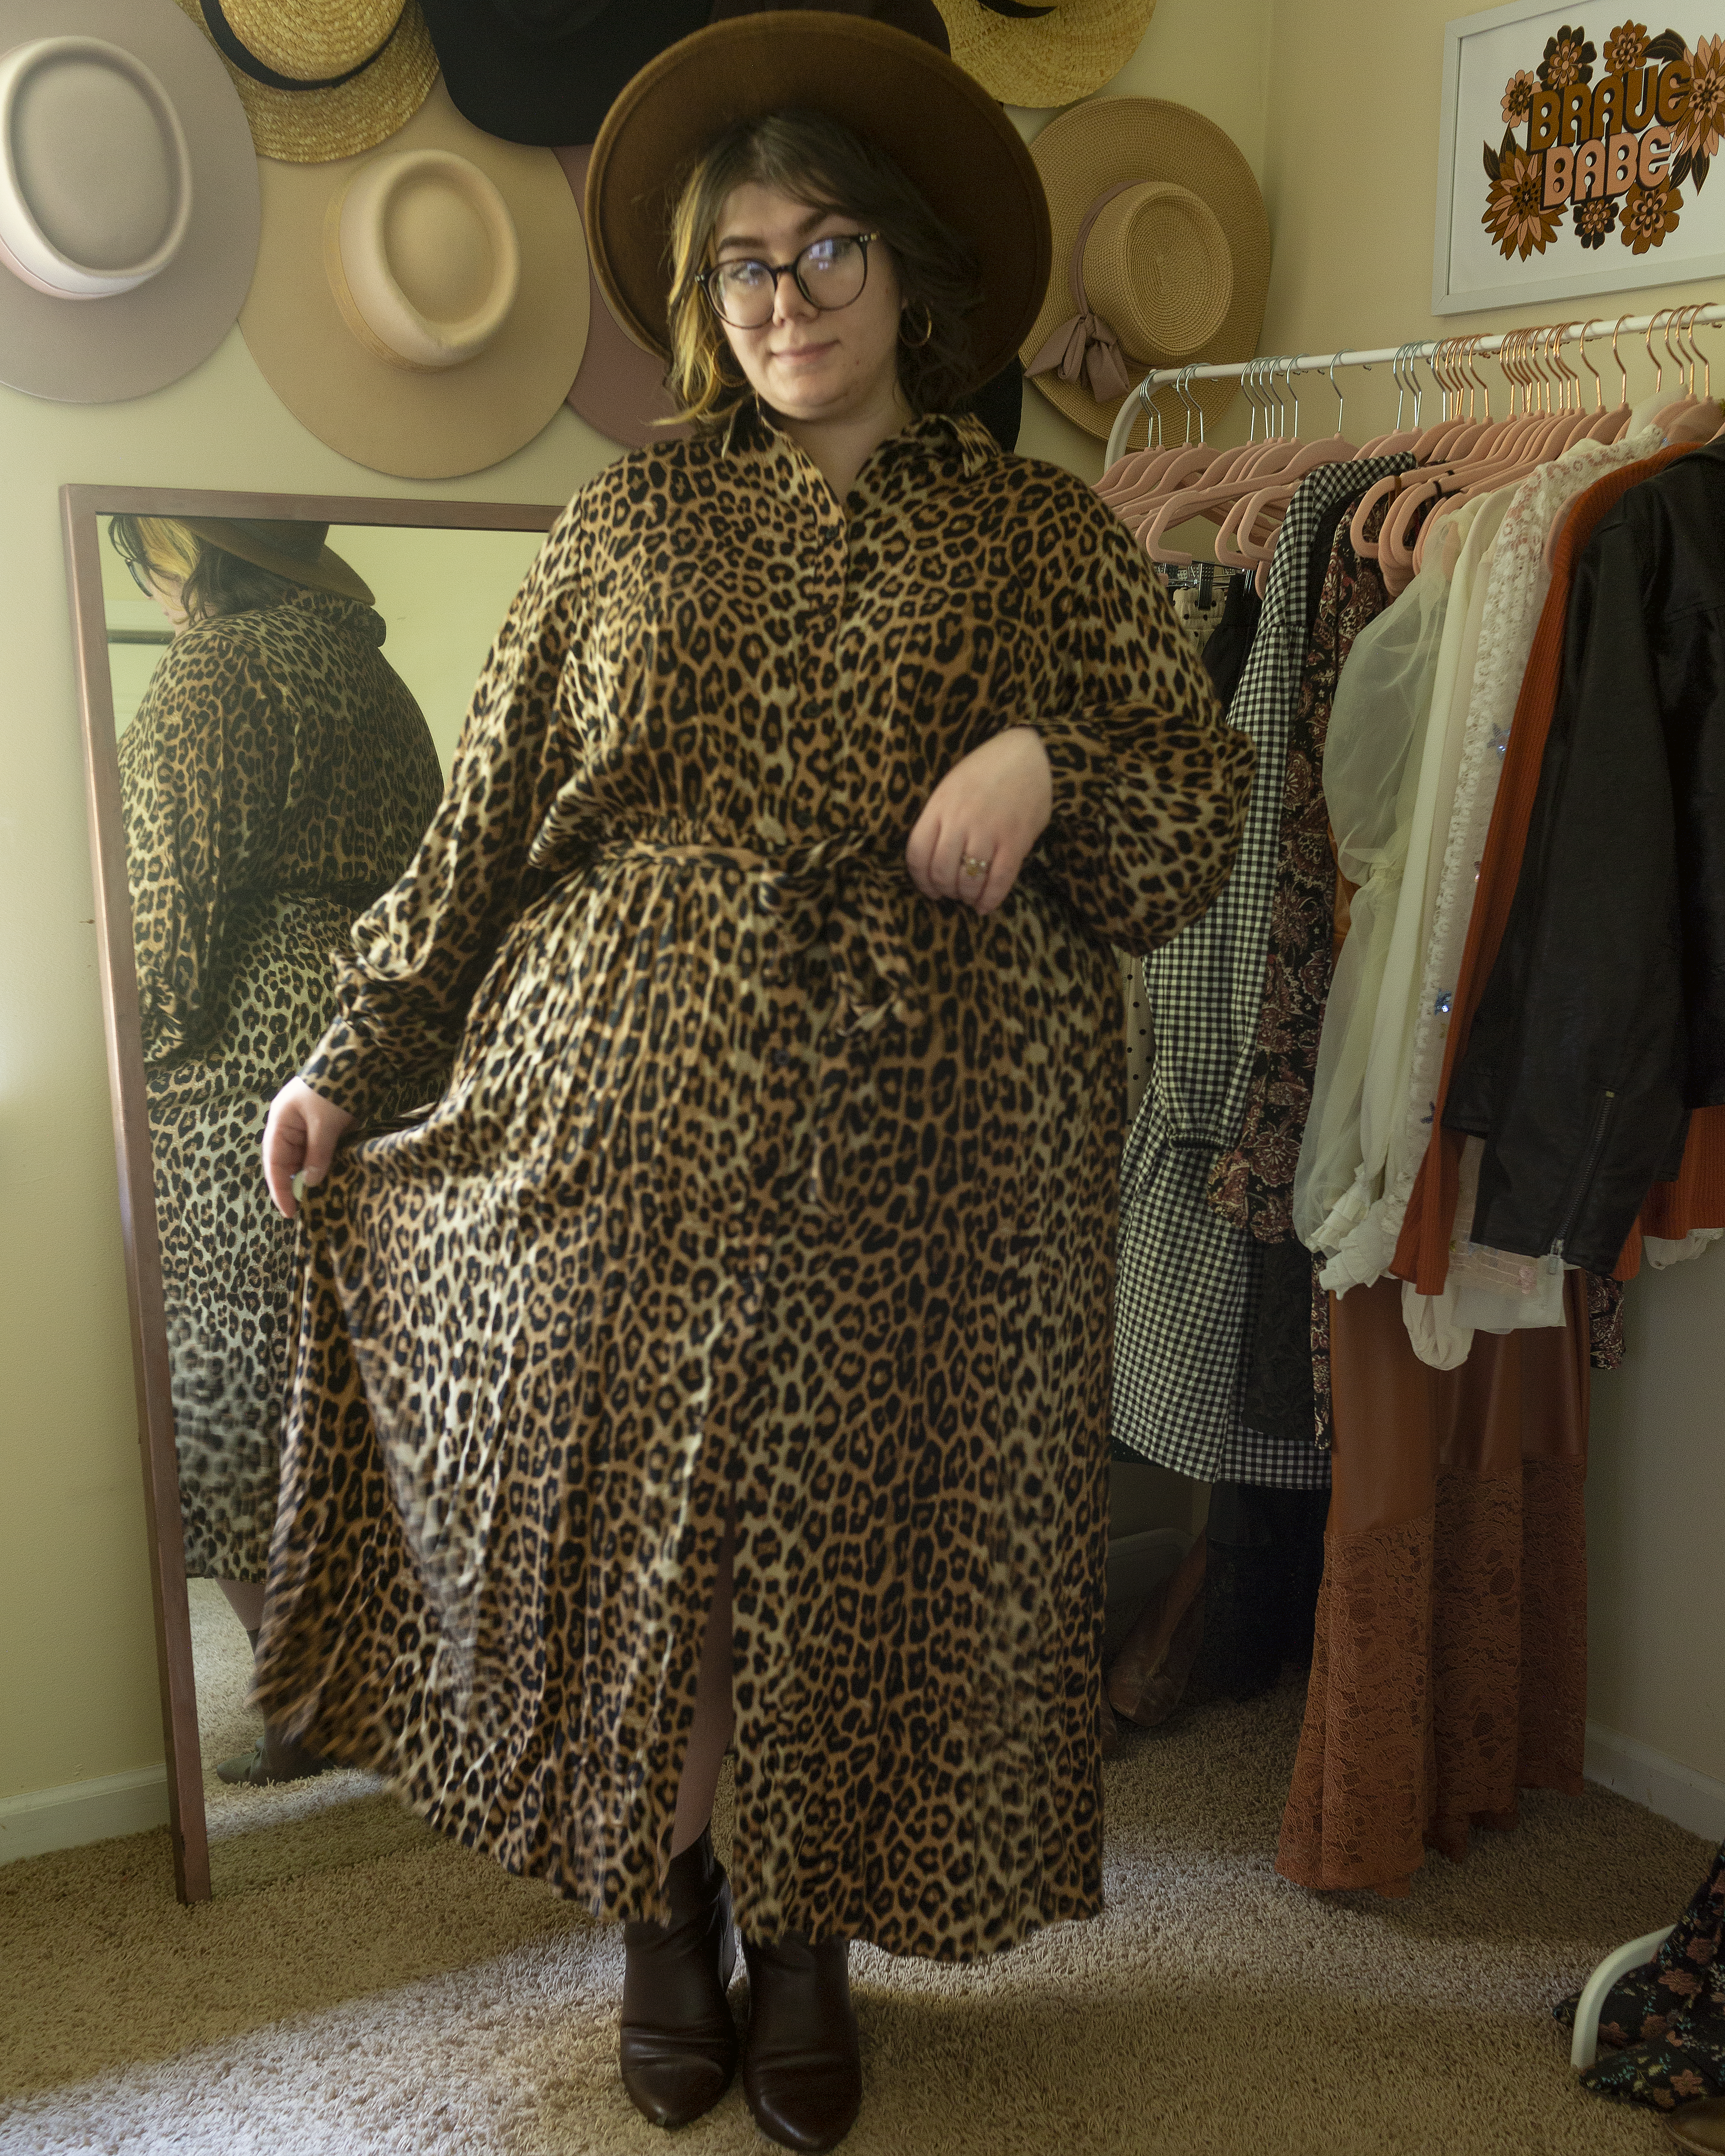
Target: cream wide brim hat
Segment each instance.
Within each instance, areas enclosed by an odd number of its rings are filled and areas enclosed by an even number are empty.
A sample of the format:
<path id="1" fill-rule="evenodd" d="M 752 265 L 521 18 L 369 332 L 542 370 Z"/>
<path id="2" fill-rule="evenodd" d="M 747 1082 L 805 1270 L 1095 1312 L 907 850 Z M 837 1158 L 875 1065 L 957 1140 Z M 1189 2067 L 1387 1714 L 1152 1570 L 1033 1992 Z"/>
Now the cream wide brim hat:
<path id="1" fill-rule="evenodd" d="M 208 357 L 231 329 L 251 279 L 259 234 L 257 167 L 243 112 L 216 56 L 168 0 L 0 0 L 0 55 L 39 39 L 73 37 L 98 38 L 134 57 L 157 78 L 174 110 L 184 140 L 190 187 L 189 218 L 172 259 L 132 289 L 94 298 L 59 296 L 35 289 L 8 269 L 0 266 L 0 382 L 42 398 L 74 403 L 118 401 L 146 394 L 178 379 Z M 74 217 L 100 205 L 100 175 L 92 193 L 72 186 Z M 70 141 L 64 146 L 91 179 L 90 145 Z M 54 191 L 54 173 L 37 176 Z"/>
<path id="2" fill-rule="evenodd" d="M 533 439 L 562 407 L 581 364 L 588 322 L 588 267 L 581 222 L 564 172 L 551 151 L 504 142 L 477 130 L 456 112 L 440 83 L 420 111 L 377 156 L 377 161 L 448 154 L 475 168 L 502 198 L 520 249 L 516 299 L 488 343 L 458 364 L 430 369 L 392 362 L 348 324 L 330 268 L 331 234 L 344 203 L 375 160 L 358 158 L 314 166 L 266 161 L 260 166 L 264 223 L 256 275 L 239 321 L 249 349 L 277 397 L 315 435 L 358 464 L 400 477 L 452 478 L 492 465 Z"/>
<path id="3" fill-rule="evenodd" d="M 981 0 L 935 0 L 946 24 L 953 59 L 1002 103 L 1037 110 L 1064 105 L 1090 96 L 1117 74 L 1139 44 L 1154 13 L 1155 0 L 1061 0 L 1033 18 L 997 13 Z"/>
<path id="4" fill-rule="evenodd" d="M 360 154 L 394 136 L 424 103 L 439 70 L 419 0 L 215 0 L 225 33 L 245 58 L 241 65 L 220 50 L 201 0 L 176 0 L 208 40 L 239 94 L 258 154 L 289 162 L 327 162 Z M 273 74 L 296 83 L 347 74 L 327 88 L 278 88 L 264 78 Z"/>
<path id="5" fill-rule="evenodd" d="M 1251 166 L 1222 129 L 1192 109 L 1161 100 L 1109 97 L 1051 121 L 1030 146 L 1048 197 L 1053 228 L 1053 263 L 1044 304 L 1019 354 L 1029 368 L 1075 309 L 1070 276 L 1073 250 L 1088 213 L 1112 189 L 1158 195 L 1153 216 L 1170 218 L 1194 281 L 1205 286 L 1189 306 L 1178 291 L 1158 300 L 1149 289 L 1158 265 L 1144 249 L 1137 263 L 1142 295 L 1130 291 L 1134 266 L 1132 231 L 1116 233 L 1122 251 L 1109 265 L 1111 292 L 1098 293 L 1086 246 L 1086 297 L 1097 313 L 1118 294 L 1120 318 L 1112 322 L 1132 388 L 1153 367 L 1245 359 L 1255 352 L 1262 324 L 1271 259 L 1267 215 Z M 1045 371 L 1032 377 L 1036 389 L 1086 431 L 1106 439 L 1119 410 L 1120 397 L 1099 401 L 1086 382 Z M 1149 343 L 1158 320 L 1183 326 L 1224 289 L 1225 299 L 1209 310 L 1216 326 L 1195 344 L 1179 336 L 1178 352 L 1133 350 L 1133 336 Z M 1214 423 L 1231 403 L 1238 385 L 1222 381 L 1191 383 L 1185 393 Z M 1162 409 L 1176 424 L 1183 410 L 1171 389 L 1158 393 Z M 1109 232 L 1106 207 L 1091 229 L 1106 247 Z M 1215 255 L 1217 247 L 1226 248 L 1225 280 Z"/>

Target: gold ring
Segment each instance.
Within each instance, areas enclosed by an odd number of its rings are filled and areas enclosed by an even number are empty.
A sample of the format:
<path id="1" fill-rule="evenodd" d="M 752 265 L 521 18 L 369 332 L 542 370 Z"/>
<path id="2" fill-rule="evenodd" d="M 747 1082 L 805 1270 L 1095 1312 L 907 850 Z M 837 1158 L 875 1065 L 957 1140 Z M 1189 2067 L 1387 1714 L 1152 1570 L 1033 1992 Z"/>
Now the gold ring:
<path id="1" fill-rule="evenodd" d="M 977 877 L 986 877 L 991 865 L 990 860 L 968 855 L 962 857 L 961 865 L 962 872 L 968 876 Z"/>

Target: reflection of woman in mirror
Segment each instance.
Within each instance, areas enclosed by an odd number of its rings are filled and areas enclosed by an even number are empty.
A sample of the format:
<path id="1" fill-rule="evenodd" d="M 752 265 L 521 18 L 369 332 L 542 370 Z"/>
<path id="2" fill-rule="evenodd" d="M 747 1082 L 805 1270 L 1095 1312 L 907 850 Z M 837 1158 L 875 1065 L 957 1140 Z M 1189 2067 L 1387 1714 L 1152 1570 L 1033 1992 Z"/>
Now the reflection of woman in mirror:
<path id="1" fill-rule="evenodd" d="M 438 1826 L 626 1925 L 622 2063 L 629 2096 L 658 2124 L 677 2125 L 715 2102 L 735 2069 L 729 1890 L 707 1831 L 721 1757 L 737 1746 L 731 1878 L 751 1981 L 744 2087 L 764 2132 L 807 2150 L 841 2138 L 861 2096 L 846 1942 L 964 1962 L 1101 1907 L 1100 1645 L 1123 1041 L 1111 942 L 1147 952 L 1204 911 L 1229 869 L 1250 778 L 1250 745 L 1224 726 L 1147 561 L 1081 479 L 1002 452 L 952 402 L 1020 333 L 979 295 L 972 246 L 889 159 L 825 117 L 800 112 L 738 125 L 696 160 L 675 212 L 672 375 L 695 437 L 623 458 L 574 497 L 521 592 L 477 689 L 446 798 L 410 870 L 354 930 L 330 1031 L 272 1109 L 264 1160 L 284 1209 L 303 1165 L 310 1261 L 259 1683 L 275 1712 L 334 1757 L 382 1768 Z M 954 160 L 998 157 L 1024 202 L 1010 124 L 932 64 L 903 93 Z M 427 1122 L 332 1152 L 398 1067 L 452 1050 L 454 1080 Z M 809 94 L 860 64 L 837 26 Z"/>
<path id="2" fill-rule="evenodd" d="M 217 1578 L 255 1644 L 275 1515 L 288 1351 L 293 1232 L 270 1205 L 258 1180 L 258 1147 L 269 1098 L 307 1055 L 331 1014 L 331 951 L 410 858 L 442 793 L 437 754 L 417 702 L 381 653 L 385 628 L 361 578 L 324 545 L 325 525 L 126 516 L 112 519 L 111 541 L 177 631 L 119 751 L 187 1573 Z M 271 1780 L 315 1770 L 316 1763 L 268 1727 L 255 1754 L 219 1765 L 228 1780 Z"/>

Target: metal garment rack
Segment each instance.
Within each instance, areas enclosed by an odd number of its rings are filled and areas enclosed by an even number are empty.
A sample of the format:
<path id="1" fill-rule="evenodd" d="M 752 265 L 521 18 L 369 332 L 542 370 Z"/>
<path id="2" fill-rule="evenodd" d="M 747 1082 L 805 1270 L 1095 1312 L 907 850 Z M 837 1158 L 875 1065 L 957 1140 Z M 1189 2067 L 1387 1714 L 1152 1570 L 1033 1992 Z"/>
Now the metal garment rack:
<path id="1" fill-rule="evenodd" d="M 1368 350 L 1344 350 L 1329 353 L 1256 357 L 1242 362 L 1199 364 L 1151 371 L 1123 400 L 1108 439 L 1104 470 L 1117 461 L 1140 413 L 1151 413 L 1153 395 L 1162 388 L 1182 388 L 1193 382 L 1255 377 L 1269 384 L 1312 373 L 1332 376 L 1337 368 L 1467 361 L 1492 355 L 1508 346 L 1520 352 L 1531 337 L 1540 353 L 1567 344 L 1676 329 L 1686 334 L 1696 327 L 1725 326 L 1725 305 L 1687 305 L 1640 316 L 1526 326 L 1487 336 L 1453 336 Z"/>

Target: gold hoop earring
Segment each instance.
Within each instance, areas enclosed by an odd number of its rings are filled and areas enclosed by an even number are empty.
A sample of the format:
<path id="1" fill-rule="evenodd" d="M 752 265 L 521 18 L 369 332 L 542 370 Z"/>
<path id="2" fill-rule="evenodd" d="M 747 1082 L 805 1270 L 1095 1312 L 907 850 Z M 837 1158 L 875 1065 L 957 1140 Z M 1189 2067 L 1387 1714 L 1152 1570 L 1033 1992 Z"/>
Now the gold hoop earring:
<path id="1" fill-rule="evenodd" d="M 904 318 L 908 310 L 901 310 L 901 338 L 909 349 L 922 349 L 930 342 L 933 331 L 932 311 L 925 303 L 924 310 L 924 325 L 922 335 L 914 338 L 906 336 L 904 329 Z"/>

